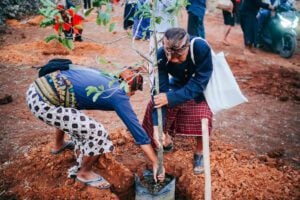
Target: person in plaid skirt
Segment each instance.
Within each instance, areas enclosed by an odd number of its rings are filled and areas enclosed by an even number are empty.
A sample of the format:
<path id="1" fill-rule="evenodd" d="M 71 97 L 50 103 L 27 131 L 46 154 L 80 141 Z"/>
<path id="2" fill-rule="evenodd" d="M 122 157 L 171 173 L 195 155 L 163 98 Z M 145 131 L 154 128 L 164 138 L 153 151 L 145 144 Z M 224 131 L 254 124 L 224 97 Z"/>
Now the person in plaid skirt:
<path id="1" fill-rule="evenodd" d="M 197 144 L 194 151 L 194 174 L 198 174 L 203 173 L 202 137 L 201 122 L 201 118 L 207 118 L 209 122 L 209 132 L 211 132 L 212 126 L 212 113 L 206 102 L 203 92 L 211 76 L 213 67 L 210 48 L 205 40 L 196 40 L 194 44 L 194 57 L 195 65 L 192 60 L 190 50 L 190 42 L 192 38 L 183 28 L 171 28 L 165 32 L 163 40 L 163 46 L 159 49 L 157 54 L 160 92 L 159 94 L 153 94 L 153 98 L 148 105 L 143 122 L 143 126 L 146 131 L 152 140 L 152 145 L 157 147 L 162 145 L 166 151 L 172 149 L 173 145 L 170 135 L 174 136 L 177 135 L 192 136 L 197 138 Z M 157 108 L 162 108 L 163 114 L 164 133 L 163 144 L 160 144 L 158 138 L 158 129 Z"/>

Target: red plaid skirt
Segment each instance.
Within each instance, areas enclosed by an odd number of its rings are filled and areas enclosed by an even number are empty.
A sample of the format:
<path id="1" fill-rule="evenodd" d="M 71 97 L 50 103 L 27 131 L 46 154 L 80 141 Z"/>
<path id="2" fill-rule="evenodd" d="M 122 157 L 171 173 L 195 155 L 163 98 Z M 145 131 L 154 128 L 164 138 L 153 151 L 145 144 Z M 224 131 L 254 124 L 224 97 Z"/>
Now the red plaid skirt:
<path id="1" fill-rule="evenodd" d="M 168 109 L 167 110 L 166 118 L 164 126 L 164 132 L 169 134 L 173 136 L 177 135 L 192 136 L 202 136 L 202 130 L 201 121 L 204 117 L 208 119 L 209 134 L 211 132 L 212 126 L 212 113 L 205 100 L 200 103 L 196 103 L 193 99 L 189 101 L 184 103 Z M 153 126 L 152 117 L 153 103 L 154 102 L 150 101 L 147 107 L 142 126 L 150 137 L 153 140 Z"/>

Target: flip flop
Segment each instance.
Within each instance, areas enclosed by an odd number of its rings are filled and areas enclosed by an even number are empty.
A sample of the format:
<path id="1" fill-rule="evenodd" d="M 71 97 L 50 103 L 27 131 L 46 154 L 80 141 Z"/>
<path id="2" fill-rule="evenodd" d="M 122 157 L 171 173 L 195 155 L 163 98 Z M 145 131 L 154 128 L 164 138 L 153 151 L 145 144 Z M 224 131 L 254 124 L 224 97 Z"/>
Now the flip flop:
<path id="1" fill-rule="evenodd" d="M 51 150 L 51 153 L 55 155 L 62 153 L 64 150 L 74 150 L 75 146 L 74 142 L 72 141 L 66 141 L 63 145 L 59 150 Z"/>
<path id="2" fill-rule="evenodd" d="M 78 177 L 76 177 L 76 180 L 80 182 L 86 184 L 84 185 L 94 187 L 101 190 L 103 189 L 107 189 L 111 187 L 110 183 L 104 178 L 103 177 L 99 175 L 97 178 L 92 179 L 88 180 L 84 180 Z M 109 185 L 96 186 L 98 185 L 95 185 L 100 183 L 106 183 Z"/>

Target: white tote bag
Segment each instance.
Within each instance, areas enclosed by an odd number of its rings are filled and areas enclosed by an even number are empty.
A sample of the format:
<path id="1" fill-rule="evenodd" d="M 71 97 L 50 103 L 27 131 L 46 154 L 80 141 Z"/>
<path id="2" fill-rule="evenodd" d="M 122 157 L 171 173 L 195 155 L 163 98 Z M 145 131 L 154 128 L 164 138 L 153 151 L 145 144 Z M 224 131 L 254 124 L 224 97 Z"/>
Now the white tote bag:
<path id="1" fill-rule="evenodd" d="M 204 91 L 204 95 L 209 106 L 211 110 L 214 114 L 222 110 L 231 108 L 235 106 L 248 101 L 246 97 L 242 93 L 238 85 L 228 64 L 225 57 L 224 53 L 222 52 L 215 54 L 213 50 L 211 49 L 212 60 L 213 64 L 213 71 L 210 79 L 205 90 Z M 195 64 L 193 49 L 193 45 L 195 41 L 195 39 L 199 39 L 204 40 L 198 37 L 192 40 L 190 50 L 191 48 L 191 57 L 194 64 Z"/>

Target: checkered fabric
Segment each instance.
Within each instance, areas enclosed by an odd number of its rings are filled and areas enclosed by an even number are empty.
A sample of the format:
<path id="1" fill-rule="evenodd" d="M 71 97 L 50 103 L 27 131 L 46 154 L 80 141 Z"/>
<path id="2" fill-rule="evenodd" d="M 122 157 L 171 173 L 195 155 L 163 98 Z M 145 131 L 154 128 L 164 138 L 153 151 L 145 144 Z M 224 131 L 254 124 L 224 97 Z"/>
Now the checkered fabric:
<path id="1" fill-rule="evenodd" d="M 207 118 L 208 120 L 209 133 L 211 133 L 212 127 L 212 113 L 205 100 L 197 104 L 193 99 L 189 101 L 184 103 L 168 109 L 167 110 L 166 118 L 164 126 L 164 132 L 169 134 L 173 136 L 177 135 L 192 136 L 202 136 L 202 132 L 201 121 L 203 118 Z M 150 101 L 147 107 L 145 115 L 143 121 L 143 127 L 146 131 L 152 140 L 153 142 L 153 128 L 152 115 L 153 103 L 154 102 Z"/>

